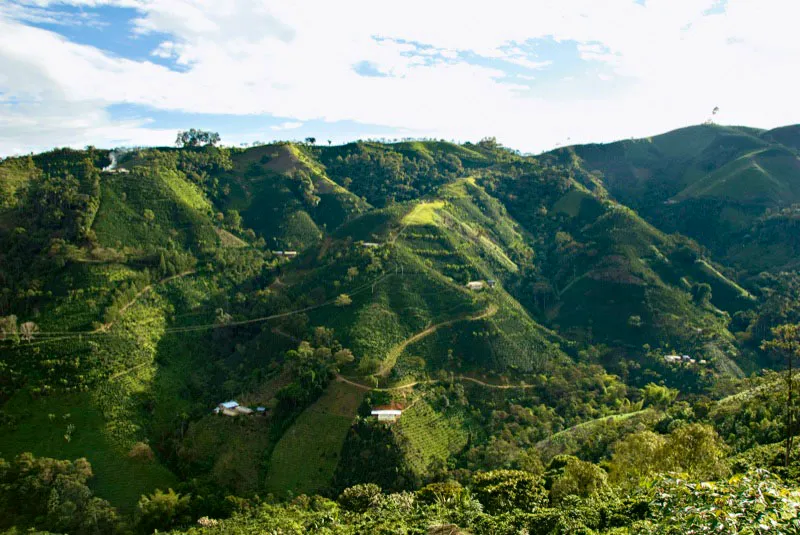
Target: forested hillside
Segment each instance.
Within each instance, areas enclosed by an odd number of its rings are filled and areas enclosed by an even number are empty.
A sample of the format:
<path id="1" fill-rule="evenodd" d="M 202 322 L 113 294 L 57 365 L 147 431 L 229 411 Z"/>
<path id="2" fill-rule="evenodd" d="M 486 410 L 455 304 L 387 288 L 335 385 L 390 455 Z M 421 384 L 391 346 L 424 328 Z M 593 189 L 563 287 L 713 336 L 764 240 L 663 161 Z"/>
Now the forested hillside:
<path id="1" fill-rule="evenodd" d="M 764 131 L 706 124 L 646 139 L 570 147 L 537 156 L 522 155 L 490 139 L 459 145 L 442 141 L 360 142 L 339 146 L 286 142 L 239 149 L 188 143 L 183 148 L 66 149 L 0 160 L 0 512 L 0 530 L 64 533 L 433 533 L 664 533 L 715 532 L 798 533 L 798 454 L 784 451 L 787 429 L 794 432 L 796 399 L 787 394 L 786 357 L 800 357 L 800 226 L 800 126 Z M 396 421 L 373 417 L 375 408 L 402 412 Z M 729 497 L 724 515 L 717 514 L 720 494 Z"/>

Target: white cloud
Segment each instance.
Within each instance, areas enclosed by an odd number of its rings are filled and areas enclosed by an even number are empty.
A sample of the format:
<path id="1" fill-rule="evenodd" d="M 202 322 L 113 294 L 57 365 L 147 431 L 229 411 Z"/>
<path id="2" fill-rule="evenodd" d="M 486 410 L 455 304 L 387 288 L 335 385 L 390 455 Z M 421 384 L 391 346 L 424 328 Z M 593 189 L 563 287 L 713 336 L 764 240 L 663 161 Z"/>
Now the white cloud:
<path id="1" fill-rule="evenodd" d="M 175 138 L 175 131 L 150 128 L 146 121 L 112 121 L 102 107 L 92 102 L 75 103 L 54 100 L 45 102 L 27 102 L 12 104 L 0 101 L 0 155 L 14 154 L 43 151 L 62 146 L 80 147 L 98 144 L 101 140 L 105 146 L 138 146 L 171 145 Z"/>
<path id="2" fill-rule="evenodd" d="M 123 4 L 140 10 L 133 31 L 170 36 L 152 54 L 173 59 L 185 68 L 181 73 L 155 63 L 130 61 L 25 25 L 26 18 L 0 9 L 0 92 L 31 103 L 23 115 L 16 111 L 5 118 L 6 136 L 46 137 L 49 141 L 92 138 L 102 143 L 112 134 L 137 137 L 149 130 L 147 124 L 113 124 L 102 109 L 112 103 L 135 103 L 163 110 L 225 114 L 273 114 L 295 122 L 347 120 L 409 130 L 437 137 L 471 139 L 494 134 L 504 143 L 525 150 L 546 149 L 570 137 L 573 143 L 646 135 L 703 120 L 715 105 L 725 110 L 728 121 L 762 127 L 800 121 L 800 108 L 794 107 L 800 40 L 795 39 L 794 23 L 800 16 L 800 4 L 792 0 L 729 0 L 725 14 L 703 15 L 715 0 L 649 0 L 644 7 L 630 0 L 544 0 L 532 1 L 498 0 L 491 5 L 471 0 L 385 2 L 310 0 L 279 3 L 254 0 L 68 0 L 73 5 Z M 602 67 L 601 80 L 611 76 L 626 83 L 600 95 L 590 84 L 559 96 L 536 89 L 563 58 L 532 57 L 521 44 L 540 38 L 577 42 L 580 57 Z M 521 91 L 499 66 L 464 62 L 465 54 L 502 59 L 537 71 L 536 85 Z M 67 129 L 53 128 L 51 107 L 92 118 Z M 366 61 L 387 77 L 361 77 L 352 66 Z M 56 2 L 40 0 L 13 5 L 39 9 Z M 552 81 L 564 78 L 582 79 L 579 72 L 560 72 Z M 20 141 L 2 146 L 30 146 Z"/>
<path id="3" fill-rule="evenodd" d="M 279 131 L 296 129 L 302 127 L 304 123 L 300 122 L 285 122 L 278 125 L 275 125 L 270 128 L 273 130 Z"/>

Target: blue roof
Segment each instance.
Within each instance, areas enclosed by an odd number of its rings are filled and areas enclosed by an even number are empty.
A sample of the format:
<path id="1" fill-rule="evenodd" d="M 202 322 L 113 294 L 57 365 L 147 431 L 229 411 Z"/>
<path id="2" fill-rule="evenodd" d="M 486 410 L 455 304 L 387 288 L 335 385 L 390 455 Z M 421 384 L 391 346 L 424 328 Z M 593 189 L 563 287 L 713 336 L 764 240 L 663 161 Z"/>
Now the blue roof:
<path id="1" fill-rule="evenodd" d="M 224 402 L 220 404 L 220 406 L 226 409 L 233 409 L 239 406 L 238 402 L 232 400 L 230 401 Z"/>

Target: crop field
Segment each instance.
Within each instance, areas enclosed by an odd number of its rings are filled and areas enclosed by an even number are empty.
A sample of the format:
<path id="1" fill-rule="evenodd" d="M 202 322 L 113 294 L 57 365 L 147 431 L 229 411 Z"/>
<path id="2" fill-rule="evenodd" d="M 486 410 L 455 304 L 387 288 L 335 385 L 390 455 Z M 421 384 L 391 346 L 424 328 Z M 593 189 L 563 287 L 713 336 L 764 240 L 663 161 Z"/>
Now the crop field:
<path id="1" fill-rule="evenodd" d="M 339 458 L 342 446 L 364 395 L 362 390 L 340 382 L 332 382 L 320 399 L 303 412 L 297 420 L 286 432 L 276 446 L 272 455 L 266 481 L 267 491 L 278 493 L 290 490 L 295 493 L 311 493 L 328 485 L 332 480 Z"/>
<path id="2" fill-rule="evenodd" d="M 407 462 L 417 474 L 423 475 L 427 473 L 432 464 L 437 461 L 445 461 L 453 454 L 458 452 L 466 445 L 468 437 L 463 420 L 459 415 L 443 414 L 436 413 L 431 406 L 423 401 L 419 401 L 404 412 L 393 428 L 394 432 L 405 440 L 400 442 L 404 444 L 404 452 Z"/>

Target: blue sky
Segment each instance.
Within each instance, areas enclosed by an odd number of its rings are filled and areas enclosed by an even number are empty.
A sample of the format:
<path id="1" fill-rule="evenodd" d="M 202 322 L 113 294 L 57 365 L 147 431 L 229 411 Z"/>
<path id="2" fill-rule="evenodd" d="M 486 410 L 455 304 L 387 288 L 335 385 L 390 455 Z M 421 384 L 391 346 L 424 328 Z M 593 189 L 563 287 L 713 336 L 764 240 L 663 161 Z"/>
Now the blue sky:
<path id="1" fill-rule="evenodd" d="M 170 144 L 177 130 L 193 127 L 217 130 L 229 145 L 312 136 L 337 143 L 360 138 L 432 137 L 465 141 L 492 135 L 513 148 L 534 153 L 565 144 L 644 136 L 707 120 L 714 106 L 720 107 L 718 121 L 764 127 L 800 122 L 792 88 L 797 86 L 794 62 L 800 51 L 791 22 L 800 15 L 796 2 L 782 0 L 666 0 L 532 0 L 500 0 L 490 5 L 469 0 L 430 2 L 412 0 L 396 5 L 358 0 L 273 2 L 262 0 L 5 0 L 0 6 L 0 155 L 65 146 Z"/>

